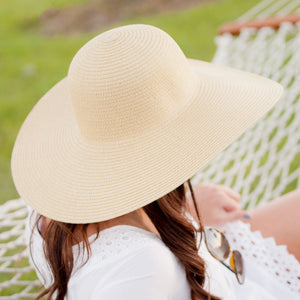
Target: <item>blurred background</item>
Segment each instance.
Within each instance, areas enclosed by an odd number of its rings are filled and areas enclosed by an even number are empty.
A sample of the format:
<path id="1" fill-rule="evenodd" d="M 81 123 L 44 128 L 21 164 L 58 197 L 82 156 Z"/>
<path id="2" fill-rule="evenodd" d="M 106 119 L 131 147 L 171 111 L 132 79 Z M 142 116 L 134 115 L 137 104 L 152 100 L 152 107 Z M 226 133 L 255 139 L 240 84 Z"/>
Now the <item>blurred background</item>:
<path id="1" fill-rule="evenodd" d="M 94 36 L 110 28 L 125 24 L 140 23 L 150 24 L 159 27 L 169 33 L 177 42 L 188 57 L 210 61 L 214 55 L 216 48 L 214 41 L 219 26 L 226 21 L 232 21 L 259 2 L 259 0 L 106 0 L 56 0 L 50 1 L 20 0 L 1 1 L 0 16 L 0 142 L 0 204 L 8 200 L 19 197 L 12 182 L 10 167 L 10 160 L 12 148 L 19 129 L 25 118 L 35 104 L 52 86 L 66 75 L 72 58 L 79 48 Z"/>

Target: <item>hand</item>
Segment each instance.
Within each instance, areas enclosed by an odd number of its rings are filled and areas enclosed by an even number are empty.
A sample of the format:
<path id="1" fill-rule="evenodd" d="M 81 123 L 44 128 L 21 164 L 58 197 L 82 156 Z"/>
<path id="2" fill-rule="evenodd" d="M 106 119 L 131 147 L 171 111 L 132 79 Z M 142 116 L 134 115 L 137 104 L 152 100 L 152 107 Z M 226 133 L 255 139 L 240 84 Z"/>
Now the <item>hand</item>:
<path id="1" fill-rule="evenodd" d="M 201 183 L 193 187 L 193 189 L 198 210 L 203 225 L 212 226 L 216 226 L 221 225 L 227 222 L 233 221 L 239 219 L 243 221 L 247 221 L 249 217 L 247 211 L 242 210 L 239 203 L 240 199 L 240 194 L 234 191 L 230 188 L 224 185 L 214 184 L 207 184 Z M 194 210 L 194 206 L 190 194 L 188 194 L 187 200 L 190 211 L 193 217 L 197 222 L 196 212 L 191 210 Z M 244 218 L 245 215 L 248 215 L 248 217 Z"/>

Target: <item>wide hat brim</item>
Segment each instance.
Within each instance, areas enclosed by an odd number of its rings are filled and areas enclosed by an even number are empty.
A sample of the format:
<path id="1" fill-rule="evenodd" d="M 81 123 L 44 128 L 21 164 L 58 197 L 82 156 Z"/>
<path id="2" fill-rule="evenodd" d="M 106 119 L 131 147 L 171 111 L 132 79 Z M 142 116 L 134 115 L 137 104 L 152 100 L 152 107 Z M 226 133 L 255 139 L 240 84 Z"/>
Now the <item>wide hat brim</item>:
<path id="1" fill-rule="evenodd" d="M 71 223 L 87 223 L 103 221 L 120 216 L 153 202 L 174 189 L 191 177 L 207 164 L 270 110 L 282 95 L 283 87 L 277 82 L 255 74 L 194 59 L 187 59 L 199 79 L 198 87 L 188 104 L 178 116 L 165 124 L 149 131 L 145 134 L 117 141 L 99 142 L 91 143 L 84 140 L 79 132 L 67 87 L 67 77 L 61 80 L 38 101 L 25 120 L 19 132 L 12 152 L 11 165 L 13 179 L 18 192 L 23 200 L 37 212 L 51 219 Z"/>

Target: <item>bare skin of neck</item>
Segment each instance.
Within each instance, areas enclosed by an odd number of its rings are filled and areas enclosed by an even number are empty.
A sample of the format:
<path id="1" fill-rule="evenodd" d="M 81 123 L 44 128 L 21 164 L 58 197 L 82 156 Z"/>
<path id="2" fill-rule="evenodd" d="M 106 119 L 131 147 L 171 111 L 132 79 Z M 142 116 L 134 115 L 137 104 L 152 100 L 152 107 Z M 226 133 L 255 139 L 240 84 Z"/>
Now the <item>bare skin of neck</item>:
<path id="1" fill-rule="evenodd" d="M 90 224 L 87 229 L 87 235 L 90 236 L 97 232 L 97 224 L 99 224 L 100 231 L 107 228 L 117 225 L 130 225 L 138 227 L 156 234 L 160 236 L 156 228 L 148 216 L 143 209 L 144 208 L 140 208 L 136 210 L 124 215 L 108 220 Z M 50 223 L 50 219 L 43 217 L 41 222 L 40 231 L 42 234 L 45 232 L 46 226 Z M 75 231 L 75 236 L 76 234 L 81 241 L 80 232 Z"/>

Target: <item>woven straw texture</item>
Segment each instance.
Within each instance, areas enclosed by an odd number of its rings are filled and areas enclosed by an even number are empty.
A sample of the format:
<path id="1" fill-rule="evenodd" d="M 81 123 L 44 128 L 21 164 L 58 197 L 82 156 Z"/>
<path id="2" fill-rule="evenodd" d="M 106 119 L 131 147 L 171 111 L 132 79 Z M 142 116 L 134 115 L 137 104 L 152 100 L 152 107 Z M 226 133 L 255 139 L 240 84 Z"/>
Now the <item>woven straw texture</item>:
<path id="1" fill-rule="evenodd" d="M 112 29 L 93 38 L 78 51 L 70 64 L 68 76 L 55 85 L 34 107 L 23 124 L 16 140 L 12 155 L 12 177 L 22 199 L 38 212 L 52 219 L 72 223 L 84 223 L 102 221 L 122 215 L 141 207 L 159 198 L 174 189 L 196 173 L 274 106 L 283 92 L 283 87 L 277 82 L 259 75 L 194 59 L 187 59 L 175 41 L 165 32 L 151 25 L 135 24 Z"/>

